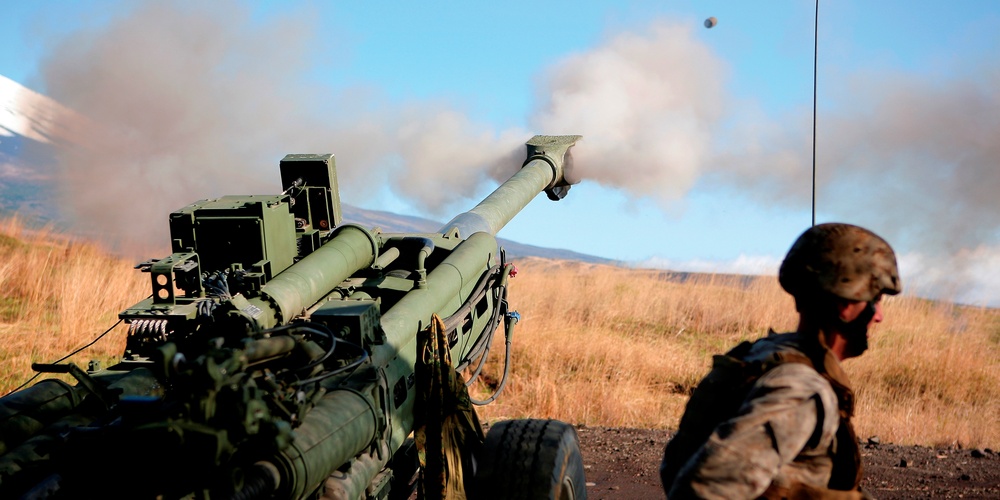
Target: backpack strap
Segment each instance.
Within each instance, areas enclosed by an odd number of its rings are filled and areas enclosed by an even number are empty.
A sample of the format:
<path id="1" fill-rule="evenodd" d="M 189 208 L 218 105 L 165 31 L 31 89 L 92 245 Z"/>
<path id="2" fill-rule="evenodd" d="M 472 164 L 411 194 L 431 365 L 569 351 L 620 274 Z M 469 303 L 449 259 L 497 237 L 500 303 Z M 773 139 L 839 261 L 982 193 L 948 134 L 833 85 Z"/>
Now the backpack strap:
<path id="1" fill-rule="evenodd" d="M 864 498 L 858 496 L 861 473 L 860 451 L 851 420 L 854 409 L 854 394 L 838 362 L 827 349 L 802 349 L 798 346 L 770 337 L 781 346 L 763 360 L 749 360 L 754 343 L 744 341 L 723 355 L 713 355 L 712 369 L 693 391 L 679 425 L 677 433 L 666 446 L 660 472 L 665 491 L 669 491 L 680 470 L 705 442 L 719 424 L 735 416 L 756 380 L 771 369 L 786 363 L 804 364 L 814 369 L 831 385 L 838 399 L 839 423 L 833 447 L 833 470 L 827 488 L 817 488 L 797 483 L 788 488 L 765 492 L 765 498 Z M 813 358 L 806 352 L 821 353 Z"/>
<path id="2" fill-rule="evenodd" d="M 717 426 L 736 415 L 754 384 L 764 373 L 778 365 L 790 362 L 813 365 L 807 356 L 793 349 L 782 349 L 763 360 L 747 360 L 755 343 L 745 340 L 725 354 L 713 356 L 712 368 L 693 391 L 680 421 L 677 432 L 666 446 L 660 469 L 661 481 L 668 492 L 679 472 L 709 438 Z"/>
<path id="3" fill-rule="evenodd" d="M 816 355 L 810 357 L 795 349 L 782 349 L 777 353 L 783 362 L 797 362 L 802 363 L 804 359 L 811 366 L 829 383 L 838 400 L 838 428 L 834 439 L 831 477 L 827 487 L 834 491 L 849 492 L 858 492 L 862 476 L 862 466 L 860 448 L 852 422 L 855 406 L 855 397 L 846 374 L 834 354 L 828 349 L 819 347 L 812 349 L 805 348 Z M 821 496 L 817 498 L 838 498 Z"/>

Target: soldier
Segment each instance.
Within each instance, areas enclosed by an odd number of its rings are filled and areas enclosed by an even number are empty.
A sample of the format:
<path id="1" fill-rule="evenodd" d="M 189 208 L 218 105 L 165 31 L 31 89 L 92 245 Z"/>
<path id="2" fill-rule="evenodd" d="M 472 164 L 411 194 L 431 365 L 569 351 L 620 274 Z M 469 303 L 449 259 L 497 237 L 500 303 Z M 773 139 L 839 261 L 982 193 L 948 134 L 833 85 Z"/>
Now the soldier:
<path id="1" fill-rule="evenodd" d="M 813 226 L 797 239 L 780 267 L 779 284 L 794 297 L 800 321 L 794 333 L 772 334 L 753 343 L 745 341 L 725 355 L 715 356 L 712 370 L 693 392 L 676 435 L 667 445 L 660 472 L 665 491 L 671 500 L 686 498 L 866 498 L 859 486 L 861 474 L 860 452 L 851 421 L 854 409 L 854 395 L 841 365 L 842 360 L 861 355 L 868 347 L 868 327 L 883 320 L 881 297 L 902 291 L 894 253 L 886 241 L 865 228 L 835 223 Z"/>

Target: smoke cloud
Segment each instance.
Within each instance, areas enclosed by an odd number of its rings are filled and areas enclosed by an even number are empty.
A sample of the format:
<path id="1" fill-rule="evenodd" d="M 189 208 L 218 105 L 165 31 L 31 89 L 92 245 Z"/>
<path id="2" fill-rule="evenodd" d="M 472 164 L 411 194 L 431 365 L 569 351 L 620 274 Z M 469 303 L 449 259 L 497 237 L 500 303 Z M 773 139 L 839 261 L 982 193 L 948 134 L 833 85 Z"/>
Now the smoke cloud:
<path id="1" fill-rule="evenodd" d="M 620 34 L 588 52 L 571 56 L 562 62 L 548 75 L 541 93 L 542 108 L 531 120 L 538 130 L 580 134 L 585 138 L 574 150 L 579 176 L 624 190 L 632 194 L 669 200 L 681 197 L 691 188 L 709 161 L 712 135 L 723 115 L 727 98 L 724 87 L 727 68 L 706 46 L 694 38 L 691 27 L 657 21 L 644 32 Z"/>
<path id="2" fill-rule="evenodd" d="M 344 200 L 360 200 L 381 185 L 427 210 L 441 214 L 493 178 L 504 178 L 521 165 L 524 141 L 533 134 L 520 130 L 495 130 L 447 103 L 412 103 L 387 109 L 377 88 L 331 89 L 302 82 L 313 61 L 317 28 L 301 20 L 319 17 L 297 14 L 264 23 L 253 20 L 243 4 L 231 1 L 202 4 L 143 3 L 102 27 L 73 34 L 54 47 L 41 72 L 49 95 L 100 125 L 91 128 L 85 146 L 64 150 L 59 178 L 66 216 L 82 230 L 118 241 L 166 243 L 166 214 L 198 198 L 245 192 L 273 193 L 278 185 L 277 162 L 287 152 L 336 152 Z M 584 138 L 575 149 L 576 175 L 635 196 L 653 198 L 667 204 L 681 199 L 694 187 L 735 189 L 751 202 L 805 209 L 810 201 L 812 118 L 807 106 L 783 117 L 752 114 L 729 94 L 729 66 L 694 35 L 694 27 L 659 20 L 640 30 L 612 35 L 593 48 L 564 58 L 539 78 L 537 111 L 525 119 L 532 129 L 549 134 L 582 134 Z M 925 255 L 907 259 L 923 269 L 937 256 L 957 267 L 954 276 L 966 276 L 969 259 L 990 261 L 1000 226 L 1000 100 L 1000 68 L 983 68 L 973 77 L 956 76 L 935 80 L 908 74 L 858 74 L 843 80 L 823 79 L 824 88 L 835 89 L 819 118 L 817 151 L 819 213 L 864 225 Z"/>
<path id="3" fill-rule="evenodd" d="M 957 72 L 945 79 L 890 72 L 855 74 L 840 80 L 824 79 L 823 87 L 839 89 L 817 119 L 817 203 L 819 215 L 870 227 L 907 252 L 900 265 L 918 293 L 975 303 L 997 303 L 996 264 L 1000 258 L 1000 141 L 1000 67 L 982 67 L 973 75 Z M 579 130 L 585 138 L 574 152 L 584 178 L 668 203 L 683 196 L 695 185 L 741 193 L 749 202 L 802 210 L 810 206 L 812 135 L 811 111 L 807 105 L 785 116 L 768 116 L 728 96 L 728 67 L 684 26 L 655 22 L 646 32 L 619 34 L 595 49 L 566 59 L 550 74 L 542 91 L 544 108 L 532 119 L 543 130 Z M 683 267 L 702 271 L 705 263 L 689 262 Z"/>
<path id="4" fill-rule="evenodd" d="M 836 96 L 837 106 L 819 116 L 817 135 L 817 204 L 820 214 L 872 228 L 904 252 L 899 261 L 908 292 L 976 304 L 1000 305 L 1000 288 L 996 279 L 1000 257 L 1000 180 L 1000 143 L 1000 79 L 996 68 L 985 68 L 973 78 L 960 74 L 938 82 L 910 74 L 858 74 L 843 82 L 830 82 L 844 90 Z M 786 126 L 743 120 L 756 126 L 741 129 L 705 172 L 706 184 L 737 186 L 750 198 L 762 203 L 808 207 L 811 170 L 811 123 L 807 112 L 781 119 Z"/>
<path id="5" fill-rule="evenodd" d="M 69 148 L 62 154 L 60 184 L 65 216 L 83 231 L 113 240 L 148 244 L 166 240 L 165 224 L 151 223 L 199 197 L 246 192 L 273 192 L 277 184 L 276 161 L 287 152 L 337 152 L 339 177 L 347 200 L 363 198 L 382 184 L 426 210 L 440 215 L 490 180 L 506 178 L 521 165 L 524 141 L 533 134 L 520 129 L 494 130 L 446 103 L 412 103 L 390 111 L 377 104 L 385 100 L 375 89 L 332 90 L 304 85 L 301 77 L 308 71 L 315 28 L 289 17 L 264 24 L 252 22 L 248 11 L 239 3 L 167 4 L 148 2 L 97 29 L 80 31 L 62 40 L 42 66 L 48 94 L 96 122 L 83 148 Z M 593 50 L 569 57 L 544 76 L 539 110 L 530 120 L 534 128 L 550 134 L 583 134 L 586 138 L 575 148 L 577 175 L 642 196 L 678 199 L 696 182 L 710 152 L 713 124 L 721 118 L 725 100 L 724 83 L 725 66 L 683 26 L 658 22 L 641 33 L 619 35 Z"/>
<path id="6" fill-rule="evenodd" d="M 274 157 L 273 145 L 280 142 L 301 143 L 287 125 L 303 117 L 302 97 L 285 85 L 304 69 L 305 38 L 297 26 L 286 20 L 255 27 L 244 10 L 229 2 L 179 7 L 150 2 L 96 30 L 78 32 L 62 40 L 43 64 L 42 73 L 49 95 L 95 122 L 82 147 L 63 149 L 58 180 L 65 216 L 83 231 L 130 243 L 166 243 L 166 214 L 200 198 L 223 193 L 223 185 L 237 192 L 272 192 L 277 175 L 266 160 Z"/>
<path id="7" fill-rule="evenodd" d="M 835 110 L 819 115 L 817 135 L 817 203 L 821 212 L 844 215 L 881 229 L 890 236 L 931 252 L 950 253 L 995 240 L 1000 223 L 1000 199 L 994 195 L 1000 185 L 1000 145 L 993 139 L 1000 134 L 1000 80 L 995 73 L 985 72 L 974 80 L 961 77 L 936 82 L 905 74 L 857 75 L 847 82 L 831 82 L 844 88 Z M 718 157 L 708 175 L 716 182 L 738 185 L 759 198 L 792 205 L 808 203 L 811 161 L 810 154 L 811 124 L 806 112 L 784 119 L 785 127 L 767 126 L 741 130 L 742 136 Z"/>
<path id="8" fill-rule="evenodd" d="M 63 215 L 80 231 L 129 248 L 163 247 L 167 242 L 167 214 L 195 200 L 237 193 L 275 193 L 279 186 L 277 161 L 289 152 L 336 152 L 339 178 L 346 201 L 359 200 L 386 184 L 429 210 L 438 210 L 456 201 L 503 168 L 513 144 L 523 143 L 525 134 L 512 131 L 494 134 L 457 110 L 414 104 L 402 110 L 386 110 L 378 90 L 353 88 L 336 91 L 303 82 L 312 62 L 316 28 L 303 21 L 317 17 L 301 11 L 267 23 L 254 22 L 244 4 L 225 1 L 180 3 L 145 2 L 100 28 L 82 30 L 60 41 L 43 64 L 41 73 L 50 96 L 90 119 L 89 131 L 77 146 L 62 148 L 58 179 Z"/>

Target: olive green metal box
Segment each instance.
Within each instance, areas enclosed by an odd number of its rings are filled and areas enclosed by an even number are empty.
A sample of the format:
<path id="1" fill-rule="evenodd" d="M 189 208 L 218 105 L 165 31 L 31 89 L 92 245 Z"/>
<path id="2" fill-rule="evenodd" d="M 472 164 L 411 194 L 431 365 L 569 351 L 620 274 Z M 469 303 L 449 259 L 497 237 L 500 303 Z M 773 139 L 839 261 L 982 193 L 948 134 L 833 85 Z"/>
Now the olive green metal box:
<path id="1" fill-rule="evenodd" d="M 280 161 L 280 170 L 282 186 L 286 193 L 292 193 L 294 201 L 292 209 L 301 229 L 313 229 L 327 232 L 341 224 L 342 217 L 334 154 L 288 154 Z"/>
<path id="2" fill-rule="evenodd" d="M 292 265 L 297 254 L 295 221 L 286 196 L 230 196 L 197 202 L 171 214 L 170 219 L 170 231 L 174 253 L 193 251 L 199 255 L 202 269 L 225 269 L 236 265 L 247 271 L 262 274 L 265 281 Z"/>

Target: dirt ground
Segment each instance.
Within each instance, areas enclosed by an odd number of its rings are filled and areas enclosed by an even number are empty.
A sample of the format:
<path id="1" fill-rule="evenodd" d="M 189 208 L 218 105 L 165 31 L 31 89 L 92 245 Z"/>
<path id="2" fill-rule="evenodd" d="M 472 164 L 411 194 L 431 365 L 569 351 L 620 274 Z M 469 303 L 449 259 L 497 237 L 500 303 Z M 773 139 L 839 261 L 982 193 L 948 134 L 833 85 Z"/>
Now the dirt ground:
<path id="1" fill-rule="evenodd" d="M 1000 452 L 988 449 L 939 449 L 878 443 L 874 437 L 862 446 L 865 475 L 863 486 L 877 499 L 954 498 L 1000 498 Z M 588 496 L 591 500 L 612 499 L 664 499 L 658 474 L 658 468 L 664 446 L 670 436 L 669 431 L 589 427 L 576 428 L 580 439 L 588 485 Z"/>

